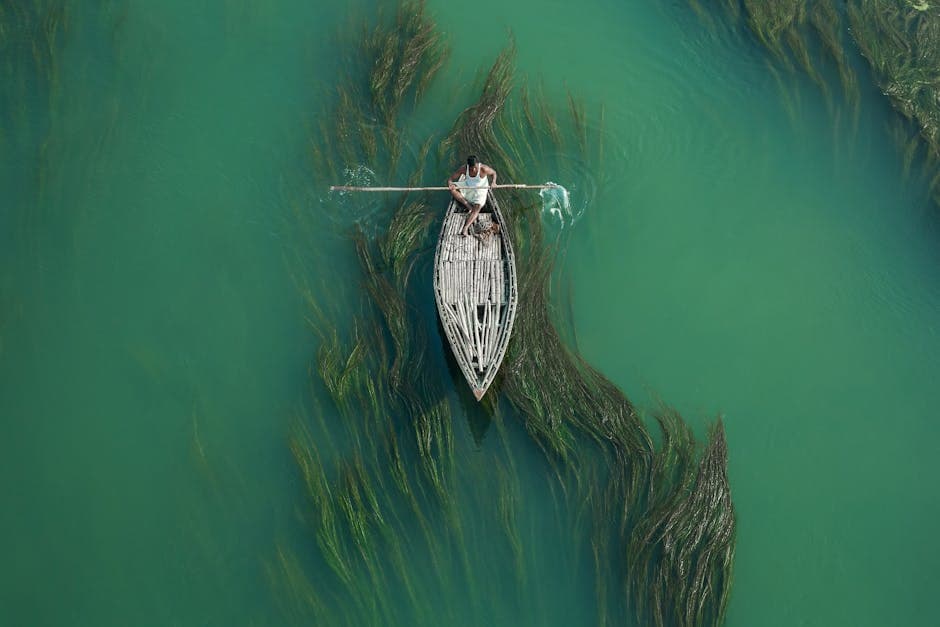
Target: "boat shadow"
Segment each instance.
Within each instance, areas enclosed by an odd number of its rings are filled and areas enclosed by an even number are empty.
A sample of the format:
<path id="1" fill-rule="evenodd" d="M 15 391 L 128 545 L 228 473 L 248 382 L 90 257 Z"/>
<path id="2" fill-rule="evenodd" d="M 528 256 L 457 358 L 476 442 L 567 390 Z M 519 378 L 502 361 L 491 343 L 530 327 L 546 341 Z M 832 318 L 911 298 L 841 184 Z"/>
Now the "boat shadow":
<path id="1" fill-rule="evenodd" d="M 436 326 L 450 380 L 460 405 L 466 417 L 469 429 L 476 445 L 481 446 L 491 424 L 494 411 L 491 395 L 497 392 L 492 388 L 482 401 L 477 401 L 469 387 L 465 378 L 451 351 L 444 329 L 438 317 Z"/>

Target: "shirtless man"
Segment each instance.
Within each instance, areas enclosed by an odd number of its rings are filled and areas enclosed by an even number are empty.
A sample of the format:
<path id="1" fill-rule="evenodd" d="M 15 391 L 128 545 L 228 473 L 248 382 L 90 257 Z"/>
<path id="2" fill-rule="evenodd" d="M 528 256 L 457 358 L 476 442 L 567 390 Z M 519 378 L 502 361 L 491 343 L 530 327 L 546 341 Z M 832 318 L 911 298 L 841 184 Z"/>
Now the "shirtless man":
<path id="1" fill-rule="evenodd" d="M 448 180 L 448 186 L 453 197 L 460 203 L 466 207 L 469 213 L 462 230 L 462 235 L 467 237 L 469 228 L 477 218 L 486 201 L 488 188 L 496 184 L 497 174 L 495 170 L 477 161 L 476 156 L 472 155 L 467 158 L 467 164 L 465 168 L 461 168 L 454 172 Z M 462 187 L 471 189 L 457 189 L 458 185 Z M 491 183 L 487 177 L 492 177 Z"/>

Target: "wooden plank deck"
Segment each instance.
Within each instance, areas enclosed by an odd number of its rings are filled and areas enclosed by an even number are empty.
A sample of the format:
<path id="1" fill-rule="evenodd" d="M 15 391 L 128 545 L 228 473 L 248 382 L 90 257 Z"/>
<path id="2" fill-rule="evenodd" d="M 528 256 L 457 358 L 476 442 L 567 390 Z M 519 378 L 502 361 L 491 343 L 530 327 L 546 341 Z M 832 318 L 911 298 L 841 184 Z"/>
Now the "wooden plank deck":
<path id="1" fill-rule="evenodd" d="M 517 295 L 514 259 L 511 244 L 502 228 L 504 222 L 497 203 L 491 192 L 492 213 L 481 213 L 477 221 L 480 230 L 487 231 L 495 222 L 501 226 L 499 232 L 465 237 L 460 235 L 467 213 L 457 212 L 455 204 L 451 203 L 443 223 L 435 260 L 435 294 L 441 321 L 457 362 L 478 400 L 482 398 L 495 376 L 508 344 L 515 313 Z"/>

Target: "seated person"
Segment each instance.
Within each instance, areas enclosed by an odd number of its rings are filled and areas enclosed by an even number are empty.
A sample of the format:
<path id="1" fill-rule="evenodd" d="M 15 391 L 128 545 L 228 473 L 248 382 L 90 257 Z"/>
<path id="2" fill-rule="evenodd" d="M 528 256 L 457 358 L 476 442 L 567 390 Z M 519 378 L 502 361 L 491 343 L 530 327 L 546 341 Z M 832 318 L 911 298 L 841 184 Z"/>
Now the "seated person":
<path id="1" fill-rule="evenodd" d="M 456 201 L 466 207 L 469 213 L 462 230 L 462 235 L 467 237 L 469 227 L 475 221 L 486 202 L 489 187 L 496 184 L 497 174 L 495 170 L 477 161 L 476 156 L 472 155 L 467 158 L 466 168 L 461 168 L 454 172 L 448 180 L 448 186 Z M 492 176 L 492 183 L 487 179 Z"/>

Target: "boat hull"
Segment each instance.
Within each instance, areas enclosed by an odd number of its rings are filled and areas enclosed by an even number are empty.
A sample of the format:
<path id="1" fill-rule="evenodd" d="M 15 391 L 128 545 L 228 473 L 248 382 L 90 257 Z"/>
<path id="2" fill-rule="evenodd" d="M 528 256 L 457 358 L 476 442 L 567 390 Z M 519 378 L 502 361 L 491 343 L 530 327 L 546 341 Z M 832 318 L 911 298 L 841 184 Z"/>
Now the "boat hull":
<path id="1" fill-rule="evenodd" d="M 494 380 L 507 349 L 515 317 L 518 295 L 514 252 L 495 193 L 491 191 L 488 195 L 487 204 L 474 225 L 480 233 L 464 237 L 460 234 L 467 215 L 466 210 L 453 199 L 448 206 L 437 245 L 434 268 L 434 291 L 440 320 L 455 359 L 477 400 L 481 400 Z"/>

